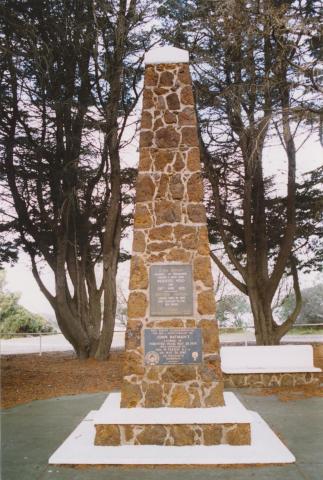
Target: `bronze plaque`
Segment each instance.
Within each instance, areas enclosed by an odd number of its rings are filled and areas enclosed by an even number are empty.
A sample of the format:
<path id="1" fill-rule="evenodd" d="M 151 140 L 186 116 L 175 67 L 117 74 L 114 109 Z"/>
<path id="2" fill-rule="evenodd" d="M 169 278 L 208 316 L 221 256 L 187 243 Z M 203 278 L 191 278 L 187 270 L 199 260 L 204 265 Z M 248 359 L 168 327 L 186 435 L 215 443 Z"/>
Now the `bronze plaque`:
<path id="1" fill-rule="evenodd" d="M 144 357 L 145 365 L 165 365 L 188 364 L 200 364 L 202 361 L 202 345 L 201 328 L 146 328 L 144 331 L 144 349 L 145 355 Z"/>
<path id="2" fill-rule="evenodd" d="M 192 269 L 192 265 L 176 264 L 170 264 L 166 265 L 154 265 L 150 267 L 150 276 L 149 280 L 150 290 L 150 316 L 186 316 L 193 315 L 193 290 Z"/>

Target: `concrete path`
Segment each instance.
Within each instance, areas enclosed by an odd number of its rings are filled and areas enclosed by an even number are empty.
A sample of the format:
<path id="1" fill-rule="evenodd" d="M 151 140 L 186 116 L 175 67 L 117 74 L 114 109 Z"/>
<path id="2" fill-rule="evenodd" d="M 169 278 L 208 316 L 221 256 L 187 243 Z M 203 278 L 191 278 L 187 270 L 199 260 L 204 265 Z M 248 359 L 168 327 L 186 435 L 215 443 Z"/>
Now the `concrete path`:
<path id="1" fill-rule="evenodd" d="M 2 355 L 23 354 L 44 352 L 63 351 L 72 351 L 73 349 L 70 343 L 66 340 L 62 334 L 58 334 L 54 335 L 48 335 L 28 337 L 18 337 L 10 339 L 0 339 L 0 352 Z M 222 344 L 243 343 L 247 341 L 249 343 L 255 342 L 254 336 L 251 332 L 247 332 L 247 334 L 244 333 L 220 334 L 220 340 Z M 323 343 L 323 335 L 311 335 L 287 335 L 283 338 L 282 343 Z M 119 349 L 124 347 L 125 336 L 125 332 L 115 332 L 112 345 L 112 349 Z"/>
<path id="2" fill-rule="evenodd" d="M 323 398 L 314 398 L 288 402 L 281 402 L 275 397 L 264 397 L 252 395 L 251 390 L 234 390 L 247 408 L 257 411 L 270 425 L 294 454 L 297 460 L 296 464 L 286 466 L 258 467 L 237 469 L 207 468 L 146 468 L 110 467 L 102 469 L 76 469 L 65 467 L 48 466 L 47 461 L 49 457 L 89 411 L 99 408 L 107 395 L 99 394 L 64 397 L 43 401 L 36 401 L 26 405 L 2 411 L 2 480 L 158 480 L 323 480 Z"/>

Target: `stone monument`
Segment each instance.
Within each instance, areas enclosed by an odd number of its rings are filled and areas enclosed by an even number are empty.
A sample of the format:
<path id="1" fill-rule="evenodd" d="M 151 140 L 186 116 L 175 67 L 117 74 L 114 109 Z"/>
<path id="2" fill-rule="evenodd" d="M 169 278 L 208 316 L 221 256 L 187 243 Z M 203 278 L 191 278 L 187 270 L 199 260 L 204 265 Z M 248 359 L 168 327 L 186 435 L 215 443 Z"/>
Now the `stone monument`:
<path id="1" fill-rule="evenodd" d="M 255 421 L 251 413 L 244 408 L 233 394 L 223 392 L 218 329 L 215 317 L 215 305 L 203 193 L 198 135 L 193 92 L 188 62 L 188 52 L 170 47 L 150 51 L 146 56 L 140 141 L 140 155 L 136 188 L 136 200 L 130 277 L 124 372 L 121 394 L 111 394 L 98 412 L 91 412 L 65 443 L 65 449 L 73 448 L 68 462 L 64 462 L 64 443 L 51 459 L 51 463 L 117 463 L 123 464 L 198 463 L 261 463 L 262 457 L 253 453 L 251 426 Z M 239 457 L 237 446 L 244 447 L 244 458 Z M 277 455 L 273 461 L 280 462 Z"/>

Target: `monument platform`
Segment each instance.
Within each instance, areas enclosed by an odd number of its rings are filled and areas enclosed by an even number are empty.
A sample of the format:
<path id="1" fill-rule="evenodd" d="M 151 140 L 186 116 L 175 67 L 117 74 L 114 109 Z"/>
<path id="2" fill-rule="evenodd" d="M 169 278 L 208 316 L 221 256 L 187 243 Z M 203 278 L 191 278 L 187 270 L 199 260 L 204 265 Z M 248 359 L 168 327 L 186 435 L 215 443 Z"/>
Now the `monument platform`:
<path id="1" fill-rule="evenodd" d="M 203 178 L 201 172 L 199 139 L 192 82 L 189 69 L 187 52 L 168 47 L 155 50 L 146 56 L 140 141 L 140 156 L 136 186 L 136 202 L 134 218 L 134 231 L 130 272 L 125 353 L 121 394 L 111 394 L 98 412 L 91 412 L 50 459 L 50 463 L 79 465 L 102 464 L 153 465 L 177 464 L 206 465 L 289 463 L 296 461 L 294 457 L 258 415 L 245 409 L 232 393 L 224 393 L 220 354 L 219 334 L 215 314 L 216 308 L 208 238 L 206 211 L 203 201 Z"/>
<path id="2" fill-rule="evenodd" d="M 285 464 L 294 462 L 295 458 L 287 448 L 258 414 L 247 410 L 232 393 L 224 392 L 225 407 L 202 409 L 179 408 L 173 409 L 169 408 L 141 409 L 134 408 L 130 409 L 119 408 L 120 394 L 110 394 L 99 411 L 91 411 L 49 459 L 49 464 L 74 465 L 244 465 L 267 464 Z M 182 446 L 140 445 L 102 446 L 95 445 L 96 425 L 103 422 L 116 422 L 123 425 L 138 423 L 147 424 L 153 421 L 155 425 L 165 424 L 165 421 L 179 425 L 187 422 L 188 418 L 191 424 L 196 421 L 200 424 L 207 423 L 250 422 L 251 428 L 251 445 L 206 445 Z"/>

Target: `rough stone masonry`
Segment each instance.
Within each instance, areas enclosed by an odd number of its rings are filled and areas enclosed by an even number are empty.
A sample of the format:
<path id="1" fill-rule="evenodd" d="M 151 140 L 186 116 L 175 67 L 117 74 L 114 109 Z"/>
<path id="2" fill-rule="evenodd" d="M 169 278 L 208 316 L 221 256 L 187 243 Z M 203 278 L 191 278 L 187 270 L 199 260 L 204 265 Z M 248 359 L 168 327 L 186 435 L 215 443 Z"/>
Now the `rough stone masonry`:
<path id="1" fill-rule="evenodd" d="M 136 187 L 136 205 L 134 223 L 134 234 L 130 278 L 130 292 L 128 304 L 128 320 L 126 336 L 126 352 L 121 407 L 211 407 L 223 405 L 223 386 L 220 366 L 218 332 L 215 317 L 215 308 L 205 209 L 203 203 L 203 188 L 197 127 L 191 79 L 188 63 L 146 65 L 141 125 L 139 170 Z M 193 278 L 193 314 L 185 316 L 154 317 L 150 315 L 149 288 L 151 266 L 164 264 L 191 265 Z M 201 328 L 203 361 L 197 365 L 144 365 L 144 330 L 149 328 Z"/>
<path id="2" fill-rule="evenodd" d="M 222 374 L 220 364 L 218 327 L 215 318 L 215 305 L 205 213 L 198 137 L 192 85 L 188 64 L 184 63 L 146 65 L 140 140 L 140 157 L 136 190 L 136 201 L 132 255 L 130 277 L 124 375 L 121 393 L 121 409 L 170 407 L 179 408 L 220 407 L 224 405 Z M 153 424 L 121 424 L 108 423 L 96 424 L 95 445 L 102 445 L 247 445 L 251 442 L 250 424 L 233 422 L 213 423 L 210 414 L 210 423 L 170 424 L 158 422 Z M 153 347 L 153 351 L 145 352 L 147 340 Z"/>

